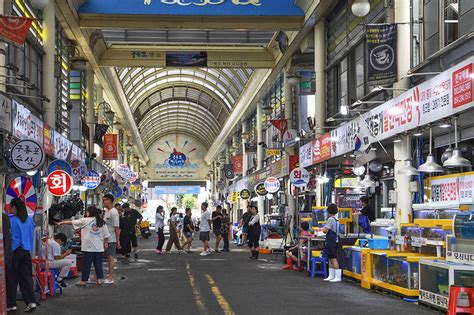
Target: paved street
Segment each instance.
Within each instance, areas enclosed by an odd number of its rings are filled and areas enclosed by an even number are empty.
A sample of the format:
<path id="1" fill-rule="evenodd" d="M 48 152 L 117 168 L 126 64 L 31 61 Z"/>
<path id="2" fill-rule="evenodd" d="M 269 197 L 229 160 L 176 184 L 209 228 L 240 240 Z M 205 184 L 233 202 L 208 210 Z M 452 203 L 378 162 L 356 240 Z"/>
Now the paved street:
<path id="1" fill-rule="evenodd" d="M 158 257 L 152 250 L 154 241 L 142 241 L 142 247 L 148 248 L 141 252 L 139 261 L 126 265 L 118 264 L 116 285 L 99 287 L 92 285 L 82 288 L 71 285 L 64 291 L 63 296 L 49 299 L 43 302 L 37 313 L 43 314 L 215 314 L 310 314 L 431 314 L 431 310 L 405 302 L 400 299 L 364 290 L 349 282 L 338 284 L 327 284 L 320 279 L 312 280 L 301 273 L 281 271 L 281 263 L 271 263 L 263 260 L 274 256 L 263 255 L 261 260 L 257 262 L 247 261 L 247 253 L 240 252 L 215 254 L 207 257 L 200 257 L 198 253 L 188 254 L 173 253 Z"/>

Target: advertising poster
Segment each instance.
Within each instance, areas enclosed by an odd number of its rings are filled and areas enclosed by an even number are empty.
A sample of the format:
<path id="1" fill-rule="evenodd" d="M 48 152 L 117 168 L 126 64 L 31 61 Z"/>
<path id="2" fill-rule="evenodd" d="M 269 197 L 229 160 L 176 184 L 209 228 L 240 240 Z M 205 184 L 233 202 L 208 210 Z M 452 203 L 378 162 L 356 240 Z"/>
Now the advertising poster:
<path id="1" fill-rule="evenodd" d="M 12 102 L 10 98 L 8 98 L 2 94 L 0 94 L 0 129 L 2 129 L 8 132 L 12 132 Z"/>
<path id="2" fill-rule="evenodd" d="M 366 27 L 367 32 L 366 34 L 368 66 L 368 82 L 379 82 L 395 80 L 397 76 L 397 63 L 396 59 L 397 51 L 397 24 L 368 24 Z"/>

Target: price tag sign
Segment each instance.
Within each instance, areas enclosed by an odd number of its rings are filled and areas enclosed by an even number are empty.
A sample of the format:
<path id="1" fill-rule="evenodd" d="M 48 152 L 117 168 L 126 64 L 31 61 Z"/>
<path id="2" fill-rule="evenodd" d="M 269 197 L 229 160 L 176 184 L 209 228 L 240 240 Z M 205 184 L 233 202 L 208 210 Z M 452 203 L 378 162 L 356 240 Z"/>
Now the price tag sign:
<path id="1" fill-rule="evenodd" d="M 404 241 L 404 236 L 398 235 L 397 235 L 395 237 L 395 244 L 398 245 L 403 245 Z"/>
<path id="2" fill-rule="evenodd" d="M 416 237 L 411 237 L 411 245 L 414 247 L 421 247 L 426 245 L 427 241 L 427 239 L 426 238 Z"/>
<path id="3" fill-rule="evenodd" d="M 37 142 L 33 140 L 21 140 L 14 144 L 11 150 L 11 161 L 14 167 L 21 171 L 26 172 L 37 170 L 43 163 L 45 158 L 45 154 L 43 149 L 41 145 Z"/>

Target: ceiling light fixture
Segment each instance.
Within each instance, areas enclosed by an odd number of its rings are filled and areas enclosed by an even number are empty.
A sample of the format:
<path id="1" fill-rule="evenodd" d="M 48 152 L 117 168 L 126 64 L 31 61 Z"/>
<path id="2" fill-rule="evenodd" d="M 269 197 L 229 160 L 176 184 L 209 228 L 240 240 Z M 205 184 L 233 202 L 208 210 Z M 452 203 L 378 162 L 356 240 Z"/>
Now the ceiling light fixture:
<path id="1" fill-rule="evenodd" d="M 411 157 L 405 160 L 405 165 L 396 173 L 399 175 L 412 176 L 416 176 L 420 174 L 420 172 L 415 168 L 412 165 Z M 406 137 L 407 141 L 407 152 L 411 152 L 410 147 L 410 137 L 408 136 Z"/>
<path id="2" fill-rule="evenodd" d="M 444 171 L 442 167 L 438 164 L 435 161 L 434 157 L 432 153 L 432 128 L 430 125 L 429 132 L 429 154 L 427 157 L 426 162 L 421 165 L 418 167 L 418 171 L 426 173 L 443 173 Z"/>
<path id="3" fill-rule="evenodd" d="M 461 151 L 459 150 L 458 143 L 458 136 L 457 125 L 458 117 L 454 117 L 454 121 L 455 143 L 455 147 L 452 153 L 452 156 L 443 163 L 443 166 L 448 168 L 465 167 L 471 167 L 471 162 L 467 159 L 463 157 Z"/>

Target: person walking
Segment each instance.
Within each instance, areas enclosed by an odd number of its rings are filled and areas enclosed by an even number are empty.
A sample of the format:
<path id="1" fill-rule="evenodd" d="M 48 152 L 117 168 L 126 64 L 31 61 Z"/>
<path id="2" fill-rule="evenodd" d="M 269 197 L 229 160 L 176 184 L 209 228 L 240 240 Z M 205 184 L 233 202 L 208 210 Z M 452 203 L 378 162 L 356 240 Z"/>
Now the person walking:
<path id="1" fill-rule="evenodd" d="M 158 241 L 157 248 L 156 246 L 155 252 L 158 254 L 163 254 L 163 246 L 165 241 L 164 228 L 164 209 L 161 205 L 157 207 L 155 218 L 155 225 Z"/>
<path id="2" fill-rule="evenodd" d="M 204 201 L 201 205 L 201 208 L 202 212 L 200 221 L 199 225 L 200 233 L 200 239 L 203 243 L 204 248 L 202 254 L 201 252 L 200 256 L 206 256 L 212 253 L 212 249 L 211 251 L 209 247 L 210 233 L 210 226 L 212 221 L 210 212 L 206 209 L 208 209 L 208 203 Z"/>
<path id="3" fill-rule="evenodd" d="M 89 279 L 92 264 L 94 264 L 97 284 L 101 285 L 105 282 L 104 277 L 102 263 L 102 259 L 104 252 L 108 247 L 110 234 L 105 222 L 102 218 L 100 210 L 94 206 L 89 206 L 86 211 L 85 217 L 77 220 L 68 220 L 57 223 L 59 225 L 73 225 L 74 229 L 81 230 L 81 250 L 83 257 L 82 266 L 81 281 L 75 284 L 79 286 L 86 286 Z"/>
<path id="4" fill-rule="evenodd" d="M 230 222 L 230 218 L 228 214 L 226 209 L 223 209 L 222 212 L 223 216 L 222 221 L 221 231 L 224 245 L 222 252 L 229 252 L 229 242 Z"/>
<path id="5" fill-rule="evenodd" d="M 248 258 L 251 260 L 258 260 L 259 254 L 259 243 L 261 234 L 261 230 L 260 219 L 258 213 L 258 209 L 256 206 L 252 206 L 254 207 L 251 207 L 251 217 L 249 222 L 248 245 L 250 249 L 252 255 Z"/>
<path id="6" fill-rule="evenodd" d="M 133 218 L 125 215 L 125 207 L 122 207 L 121 210 L 118 210 L 120 218 L 119 217 L 120 238 L 120 242 L 121 248 L 117 249 L 117 253 L 122 255 L 122 264 L 128 264 L 129 262 L 130 254 L 132 250 L 131 243 L 131 237 L 132 233 L 135 233 L 135 224 Z"/>
<path id="7" fill-rule="evenodd" d="M 192 212 L 191 208 L 186 208 L 186 212 L 185 216 L 183 220 L 183 233 L 186 238 L 186 242 L 182 246 L 184 250 L 188 253 L 191 253 L 191 249 L 193 238 L 194 227 L 191 216 Z M 187 246 L 187 251 L 186 249 Z"/>
<path id="8" fill-rule="evenodd" d="M 212 214 L 212 221 L 214 234 L 216 238 L 215 245 L 215 252 L 218 253 L 220 252 L 219 248 L 219 244 L 222 238 L 222 231 L 221 233 L 223 215 L 222 214 L 222 208 L 219 204 L 217 207 L 216 205 L 216 209 Z"/>
<path id="9" fill-rule="evenodd" d="M 102 198 L 102 202 L 105 209 L 104 220 L 106 224 L 109 231 L 110 236 L 108 240 L 108 246 L 105 251 L 105 255 L 107 256 L 108 264 L 108 275 L 105 280 L 104 284 L 114 284 L 113 274 L 115 267 L 115 260 L 116 250 L 121 248 L 120 241 L 120 221 L 119 214 L 116 208 L 113 207 L 114 198 L 112 194 L 107 194 Z"/>
<path id="10" fill-rule="evenodd" d="M 244 246 L 247 241 L 249 230 L 249 222 L 252 215 L 251 212 L 251 207 L 249 204 L 247 207 L 247 211 L 242 215 L 239 226 L 242 230 L 241 237 L 241 242 L 237 245 L 240 246 Z"/>
<path id="11" fill-rule="evenodd" d="M 15 292 L 15 297 L 16 295 L 18 283 L 24 300 L 27 306 L 24 312 L 33 312 L 37 309 L 37 304 L 34 298 L 32 267 L 32 262 L 30 253 L 33 249 L 34 243 L 34 223 L 31 217 L 28 216 L 27 210 L 24 202 L 18 198 L 14 198 L 10 203 L 10 212 L 12 215 L 10 219 L 12 238 L 12 266 L 11 281 L 9 283 L 11 292 Z M 16 308 L 16 296 L 12 306 L 11 304 L 11 308 Z"/>
<path id="12" fill-rule="evenodd" d="M 122 207 L 124 211 L 124 216 L 125 216 L 131 219 L 133 226 L 132 224 L 131 238 L 131 242 L 132 250 L 134 254 L 134 259 L 138 259 L 138 247 L 137 228 L 139 231 L 139 228 L 142 222 L 143 218 L 142 214 L 138 211 L 135 209 L 130 208 L 130 204 L 125 202 L 122 206 Z"/>
<path id="13" fill-rule="evenodd" d="M 174 244 L 177 249 L 177 250 L 181 252 L 182 250 L 178 236 L 178 232 L 177 228 L 178 220 L 177 208 L 173 207 L 171 210 L 170 221 L 170 225 L 169 223 L 170 228 L 169 230 L 170 236 L 169 240 L 168 240 L 166 248 L 166 252 L 168 253 L 170 252 L 173 245 Z"/>

